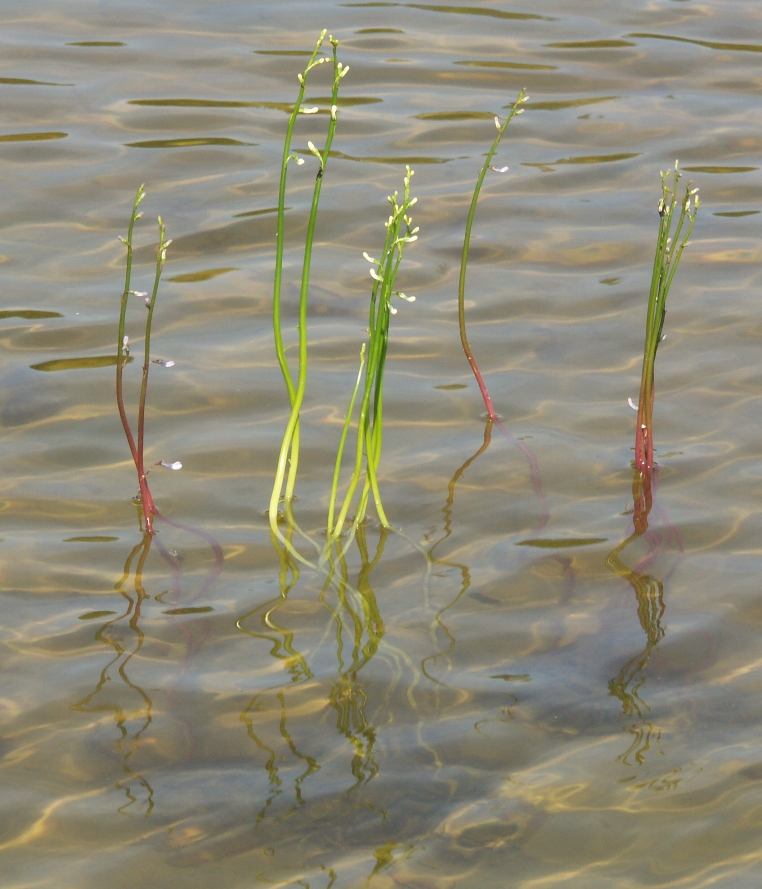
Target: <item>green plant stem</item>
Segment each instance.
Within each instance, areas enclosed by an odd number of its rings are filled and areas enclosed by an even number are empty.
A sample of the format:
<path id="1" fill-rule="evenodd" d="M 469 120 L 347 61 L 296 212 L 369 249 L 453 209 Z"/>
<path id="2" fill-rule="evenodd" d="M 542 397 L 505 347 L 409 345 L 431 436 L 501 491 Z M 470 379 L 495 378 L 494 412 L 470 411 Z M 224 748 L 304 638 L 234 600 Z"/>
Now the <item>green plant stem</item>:
<path id="1" fill-rule="evenodd" d="M 306 87 L 307 76 L 311 69 L 322 63 L 325 59 L 317 60 L 317 56 L 323 44 L 327 31 L 323 29 L 305 69 L 299 76 L 299 92 L 289 119 L 284 145 L 279 187 L 279 195 L 277 217 L 276 250 L 273 296 L 273 324 L 277 359 L 287 387 L 290 401 L 293 402 L 295 391 L 293 380 L 286 358 L 283 340 L 281 310 L 282 276 L 284 247 L 285 207 L 288 165 L 291 160 L 300 160 L 291 153 L 291 144 L 296 121 L 300 112 Z"/>
<path id="2" fill-rule="evenodd" d="M 405 244 L 417 238 L 417 229 L 411 228 L 412 220 L 407 214 L 416 200 L 410 198 L 410 182 L 413 172 L 407 168 L 401 205 L 397 203 L 398 193 L 389 197 L 393 212 L 386 224 L 387 230 L 383 252 L 380 260 L 371 260 L 376 268 L 372 272 L 374 283 L 371 294 L 369 314 L 369 346 L 362 400 L 359 412 L 353 472 L 337 518 L 333 524 L 333 499 L 329 508 L 328 540 L 329 544 L 340 537 L 362 476 L 363 458 L 365 458 L 365 476 L 352 526 L 352 534 L 364 519 L 369 493 L 372 490 L 381 525 L 387 529 L 391 527 L 382 504 L 377 475 L 381 455 L 383 420 L 383 387 L 390 317 L 393 312 L 391 299 Z M 331 498 L 335 498 L 336 483 Z"/>
<path id="3" fill-rule="evenodd" d="M 669 172 L 661 174 L 662 184 L 662 195 L 659 205 L 660 221 L 654 260 L 647 312 L 644 352 L 638 407 L 635 453 L 635 465 L 641 472 L 650 472 L 654 467 L 653 444 L 653 412 L 655 396 L 655 358 L 662 338 L 666 312 L 666 300 L 684 249 L 688 242 L 695 223 L 699 202 L 696 192 L 688 182 L 685 198 L 680 201 L 680 211 L 672 234 L 675 213 L 678 203 L 677 191 L 680 174 L 676 161 L 670 187 Z M 691 212 L 691 201 L 694 197 L 694 206 Z"/>
<path id="4" fill-rule="evenodd" d="M 356 381 L 349 404 L 338 447 L 330 496 L 327 526 L 330 530 L 333 526 L 333 518 L 340 473 L 341 463 L 357 396 L 362 378 L 365 360 L 366 343 L 362 344 L 360 356 L 360 365 Z"/>
<path id="5" fill-rule="evenodd" d="M 118 332 L 116 376 L 116 398 L 119 415 L 137 472 L 140 496 L 147 534 L 153 534 L 153 515 L 155 511 L 155 505 L 147 482 L 145 470 L 142 461 L 142 451 L 136 444 L 125 410 L 123 388 L 123 369 L 129 355 L 129 349 L 125 341 L 126 314 L 129 297 L 132 292 L 130 288 L 133 257 L 133 235 L 135 223 L 143 214 L 138 212 L 138 207 L 145 196 L 145 188 L 142 183 L 137 190 L 126 238 L 122 239 L 127 249 L 125 283 L 121 301 Z"/>
<path id="6" fill-rule="evenodd" d="M 153 315 L 161 277 L 166 257 L 166 250 L 171 242 L 165 240 L 165 228 L 160 216 L 158 220 L 159 232 L 159 246 L 157 250 L 156 271 L 151 295 L 147 307 L 148 311 L 146 321 L 144 343 L 144 357 L 138 414 L 137 457 L 139 472 L 142 470 L 144 480 L 146 475 L 144 465 L 145 410 L 146 406 L 148 379 L 150 364 L 150 352 L 151 334 Z M 151 502 L 151 511 L 155 513 L 155 505 Z"/>
<path id="7" fill-rule="evenodd" d="M 306 236 L 300 293 L 299 314 L 299 369 L 296 387 L 291 398 L 291 410 L 279 454 L 274 486 L 270 501 L 269 518 L 271 530 L 276 536 L 280 535 L 277 525 L 278 508 L 285 479 L 286 488 L 284 498 L 288 503 L 292 502 L 298 465 L 299 451 L 299 418 L 306 388 L 307 374 L 307 312 L 311 261 L 316 221 L 323 179 L 338 118 L 336 113 L 339 84 L 344 72 L 337 58 L 337 42 L 332 37 L 334 75 L 330 121 L 323 152 L 313 151 L 319 158 L 320 166 L 316 177 Z M 276 350 L 283 350 L 282 339 L 278 346 L 279 314 L 276 325 Z"/>
<path id="8" fill-rule="evenodd" d="M 485 382 L 476 362 L 466 334 L 465 313 L 465 290 L 467 266 L 472 227 L 479 196 L 484 179 L 504 133 L 513 117 L 522 112 L 521 105 L 527 100 L 526 91 L 522 89 L 502 126 L 496 116 L 497 133 L 479 174 L 472 198 L 467 218 L 465 230 L 458 289 L 458 310 L 460 337 L 464 352 L 477 382 L 490 418 L 494 421 L 499 420 L 494 408 Z"/>

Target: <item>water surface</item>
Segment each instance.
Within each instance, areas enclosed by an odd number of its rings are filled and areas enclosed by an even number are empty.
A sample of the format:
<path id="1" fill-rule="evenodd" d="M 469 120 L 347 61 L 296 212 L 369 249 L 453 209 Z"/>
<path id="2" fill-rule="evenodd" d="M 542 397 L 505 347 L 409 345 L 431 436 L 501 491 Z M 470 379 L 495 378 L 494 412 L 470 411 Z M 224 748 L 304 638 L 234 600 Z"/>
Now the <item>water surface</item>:
<path id="1" fill-rule="evenodd" d="M 762 11 L 748 0 L 401 3 L 75 2 L 2 10 L 0 262 L 3 266 L 0 435 L 4 469 L 0 745 L 2 885 L 89 889 L 135 886 L 488 887 L 752 887 L 762 878 L 756 813 L 762 801 L 760 742 L 760 390 L 759 216 L 762 206 L 758 93 Z M 342 62 L 349 64 L 317 231 L 309 325 L 311 362 L 296 513 L 302 528 L 321 533 L 336 446 L 367 320 L 368 266 L 361 253 L 381 251 L 388 196 L 413 165 L 420 240 L 407 251 L 399 284 L 418 298 L 395 316 L 389 354 L 382 485 L 387 512 L 401 535 L 369 524 L 347 554 L 347 587 L 327 584 L 321 572 L 286 573 L 270 540 L 265 512 L 288 405 L 269 328 L 277 179 L 287 117 L 300 70 L 323 26 L 339 38 Z M 113 399 L 114 354 L 127 220 L 138 184 L 148 191 L 136 237 L 135 289 L 149 289 L 160 213 L 173 240 L 155 318 L 153 354 L 176 364 L 151 371 L 147 462 L 182 460 L 182 472 L 154 471 L 152 489 L 166 521 L 150 551 L 143 545 L 132 497 L 137 485 Z M 659 472 L 647 534 L 629 540 L 643 508 L 631 466 L 645 304 L 657 227 L 658 175 L 677 159 L 702 192 L 699 220 L 674 286 L 657 369 L 656 443 Z M 524 86 L 531 97 L 524 115 L 511 123 L 481 196 L 466 294 L 470 339 L 504 423 L 537 462 L 485 424 L 483 402 L 459 347 L 456 304 L 460 248 L 474 180 L 501 117 Z M 294 146 L 307 160 L 289 174 L 285 297 L 293 326 L 300 256 L 316 167 L 306 141 L 322 145 L 331 103 L 327 65 L 314 73 L 306 98 L 320 113 L 299 119 Z M 127 327 L 138 355 L 144 311 L 137 299 Z M 136 405 L 140 358 L 125 369 L 131 406 Z M 187 525 L 214 537 L 225 557 L 217 576 L 213 547 Z"/>

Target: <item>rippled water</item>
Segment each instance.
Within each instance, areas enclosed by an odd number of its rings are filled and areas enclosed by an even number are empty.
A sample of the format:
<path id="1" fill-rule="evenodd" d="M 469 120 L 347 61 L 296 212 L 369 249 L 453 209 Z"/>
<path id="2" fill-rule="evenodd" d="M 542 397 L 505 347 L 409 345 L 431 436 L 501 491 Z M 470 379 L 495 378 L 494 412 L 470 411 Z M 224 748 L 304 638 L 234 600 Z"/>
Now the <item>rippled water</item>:
<path id="1" fill-rule="evenodd" d="M 758 814 L 762 800 L 760 597 L 760 259 L 759 90 L 762 8 L 748 0 L 570 0 L 431 3 L 74 2 L 2 7 L 0 170 L 2 176 L 0 410 L 4 470 L 0 730 L 0 884 L 7 887 L 243 886 L 378 887 L 757 887 L 762 877 Z M 311 363 L 296 514 L 301 526 L 318 534 L 324 522 L 332 461 L 367 319 L 368 267 L 361 254 L 381 250 L 389 194 L 412 164 L 421 239 L 407 251 L 399 282 L 418 297 L 392 320 L 381 484 L 387 513 L 403 535 L 368 526 L 348 554 L 346 589 L 307 569 L 290 575 L 271 544 L 264 516 L 288 403 L 273 352 L 270 313 L 278 160 L 297 75 L 323 26 L 338 37 L 347 76 L 317 231 L 310 318 Z M 143 545 L 134 504 L 135 478 L 113 400 L 113 362 L 127 220 L 138 183 L 149 191 L 137 233 L 136 290 L 150 287 L 158 212 L 173 238 L 156 313 L 152 354 L 177 363 L 150 376 L 147 462 L 182 460 L 183 472 L 154 473 L 153 492 L 166 521 L 151 551 Z M 646 299 L 657 226 L 658 175 L 677 158 L 701 191 L 704 206 L 673 288 L 657 372 L 656 441 L 659 472 L 647 533 L 633 539 L 632 447 Z M 483 402 L 458 345 L 456 293 L 463 228 L 476 174 L 501 116 L 523 86 L 531 94 L 526 114 L 512 122 L 495 161 L 511 170 L 487 179 L 477 213 L 466 296 L 471 340 L 503 422 L 537 462 L 537 476 L 521 449 L 484 425 Z M 291 324 L 316 161 L 290 173 L 285 295 Z M 323 113 L 299 120 L 294 146 L 323 143 L 331 83 L 321 68 L 306 93 Z M 214 537 L 225 555 L 218 577 L 213 547 L 187 525 Z M 128 332 L 140 342 L 140 305 L 131 311 Z M 135 406 L 138 360 L 125 370 Z"/>

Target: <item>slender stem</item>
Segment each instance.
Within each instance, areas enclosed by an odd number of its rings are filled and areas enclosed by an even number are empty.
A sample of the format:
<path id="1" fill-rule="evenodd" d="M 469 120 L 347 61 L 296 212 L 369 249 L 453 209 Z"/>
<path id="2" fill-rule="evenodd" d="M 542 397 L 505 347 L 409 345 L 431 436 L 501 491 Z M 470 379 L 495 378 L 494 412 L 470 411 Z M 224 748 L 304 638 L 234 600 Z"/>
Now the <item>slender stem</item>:
<path id="1" fill-rule="evenodd" d="M 152 321 L 161 276 L 166 257 L 166 250 L 170 242 L 165 241 L 165 230 L 161 216 L 158 220 L 159 230 L 159 246 L 157 250 L 157 256 L 155 276 L 151 295 L 147 304 L 148 311 L 146 321 L 144 344 L 144 359 L 138 413 L 137 458 L 138 472 L 142 483 L 141 496 L 144 496 L 144 488 L 148 493 L 150 504 L 150 511 L 152 515 L 156 512 L 155 506 L 147 484 L 144 459 L 145 414 L 147 395 L 148 377 L 150 366 L 150 348 Z"/>
<path id="2" fill-rule="evenodd" d="M 336 458 L 330 498 L 327 524 L 328 532 L 333 526 L 333 519 L 342 458 L 358 392 L 362 378 L 365 360 L 366 343 L 362 344 L 360 356 L 360 365 L 355 385 L 349 404 L 343 427 Z"/>
<path id="3" fill-rule="evenodd" d="M 483 377 L 479 369 L 467 338 L 465 318 L 465 292 L 467 265 L 473 221 L 479 196 L 484 179 L 507 126 L 513 118 L 523 110 L 520 106 L 527 100 L 526 92 L 523 88 L 512 106 L 508 116 L 501 126 L 496 116 L 497 134 L 489 151 L 479 174 L 472 198 L 466 222 L 458 289 L 458 312 L 461 343 L 465 354 L 481 392 L 489 416 L 494 422 L 498 419 Z"/>
<path id="4" fill-rule="evenodd" d="M 325 59 L 316 60 L 326 35 L 327 31 L 323 29 L 305 69 L 299 76 L 300 89 L 289 119 L 284 146 L 280 178 L 277 220 L 275 269 L 273 291 L 273 319 L 276 354 L 288 391 L 290 401 L 293 402 L 295 388 L 285 354 L 282 331 L 281 301 L 284 242 L 284 225 L 286 190 L 288 166 L 289 160 L 302 160 L 291 154 L 291 142 L 296 121 L 300 111 L 306 87 L 307 76 L 310 70 Z"/>
<path id="5" fill-rule="evenodd" d="M 146 478 L 142 458 L 142 424 L 139 422 L 139 445 L 136 444 L 125 410 L 123 388 L 123 368 L 129 357 L 128 341 L 125 335 L 126 314 L 129 297 L 132 292 L 130 288 L 133 257 L 133 235 L 135 223 L 142 215 L 138 210 L 138 206 L 145 196 L 145 189 L 142 183 L 137 190 L 126 239 L 122 239 L 127 248 L 127 256 L 124 288 L 121 300 L 118 334 L 116 376 L 116 400 L 119 414 L 138 477 L 140 496 L 147 534 L 153 534 L 153 514 L 155 510 L 154 502 Z"/>

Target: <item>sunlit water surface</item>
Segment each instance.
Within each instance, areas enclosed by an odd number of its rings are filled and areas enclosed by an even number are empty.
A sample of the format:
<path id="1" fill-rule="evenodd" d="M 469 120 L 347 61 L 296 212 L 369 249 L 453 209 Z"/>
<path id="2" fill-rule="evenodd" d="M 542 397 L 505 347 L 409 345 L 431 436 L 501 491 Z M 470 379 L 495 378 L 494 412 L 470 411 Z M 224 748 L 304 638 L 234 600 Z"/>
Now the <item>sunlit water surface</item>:
<path id="1" fill-rule="evenodd" d="M 416 887 L 626 888 L 760 886 L 762 596 L 760 592 L 762 316 L 759 299 L 762 7 L 750 0 L 461 0 L 462 4 L 308 2 L 49 2 L 2 5 L 0 445 L 4 472 L 0 745 L 0 884 L 5 887 Z M 362 252 L 382 249 L 388 195 L 412 165 L 421 239 L 406 252 L 399 285 L 418 297 L 392 320 L 381 485 L 395 534 L 369 524 L 347 554 L 345 588 L 304 566 L 297 578 L 283 569 L 264 518 L 288 401 L 274 356 L 270 318 L 278 168 L 296 77 L 323 26 L 338 37 L 347 74 L 317 232 L 309 324 L 310 368 L 296 514 L 303 529 L 321 535 L 335 450 L 364 332 L 370 280 Z M 158 212 L 173 236 L 154 325 L 153 354 L 177 364 L 151 370 L 147 462 L 182 460 L 182 472 L 154 471 L 153 492 L 165 516 L 213 536 L 225 555 L 220 575 L 207 539 L 160 521 L 159 547 L 141 548 L 132 465 L 113 401 L 113 362 L 127 220 L 138 183 L 149 191 L 137 232 L 136 290 L 150 287 Z M 645 307 L 657 224 L 658 177 L 677 157 L 702 192 L 699 221 L 674 285 L 657 371 L 656 445 L 660 468 L 648 534 L 617 549 L 633 532 L 632 451 Z M 471 341 L 503 420 L 537 462 L 494 429 L 485 449 L 484 407 L 457 340 L 456 293 L 463 228 L 475 177 L 501 116 L 523 86 L 531 96 L 525 115 L 511 123 L 484 189 L 475 224 L 467 299 Z M 292 344 L 300 253 L 317 161 L 308 155 L 290 174 L 285 298 Z M 306 97 L 324 112 L 298 121 L 295 149 L 324 140 L 330 86 L 327 65 L 314 73 Z M 127 325 L 138 351 L 143 320 L 139 298 Z M 127 367 L 129 406 L 136 403 L 140 359 Z"/>

